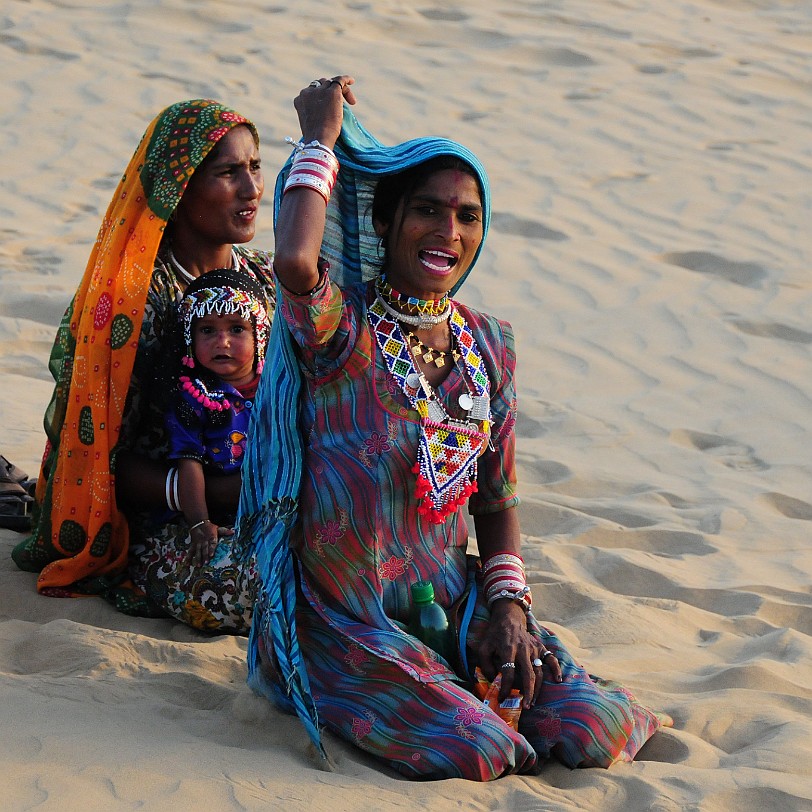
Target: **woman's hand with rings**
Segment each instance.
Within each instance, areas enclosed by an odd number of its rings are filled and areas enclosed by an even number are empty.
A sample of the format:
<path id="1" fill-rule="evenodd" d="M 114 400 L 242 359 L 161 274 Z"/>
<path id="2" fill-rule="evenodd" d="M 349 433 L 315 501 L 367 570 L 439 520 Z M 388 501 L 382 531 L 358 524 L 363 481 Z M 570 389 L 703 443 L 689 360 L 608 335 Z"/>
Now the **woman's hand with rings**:
<path id="1" fill-rule="evenodd" d="M 354 83 L 354 79 L 348 75 L 341 75 L 329 79 L 323 78 L 311 81 L 308 86 L 314 88 L 319 88 L 330 89 L 333 84 L 337 85 L 343 93 L 348 86 Z"/>
<path id="2" fill-rule="evenodd" d="M 563 677 L 559 661 L 555 655 L 550 649 L 542 648 L 536 658 L 534 658 L 531 664 L 537 674 L 537 688 L 540 690 L 543 680 L 543 668 L 548 667 L 551 681 L 559 683 L 563 681 Z"/>
<path id="3" fill-rule="evenodd" d="M 330 79 L 324 78 L 314 80 L 298 94 L 294 102 L 299 118 L 303 142 L 316 140 L 325 145 L 332 148 L 340 133 L 343 116 L 343 105 L 345 101 L 352 106 L 357 102 L 351 87 L 355 80 L 351 75 L 338 75 Z"/>
<path id="4" fill-rule="evenodd" d="M 520 604 L 508 599 L 501 599 L 493 602 L 489 627 L 479 650 L 479 662 L 485 676 L 492 681 L 497 673 L 501 673 L 500 701 L 508 697 L 512 688 L 519 688 L 523 696 L 523 707 L 528 708 L 536 701 L 541 689 L 541 671 L 532 667 L 531 662 L 537 655 L 539 643 L 527 630 L 527 616 Z"/>

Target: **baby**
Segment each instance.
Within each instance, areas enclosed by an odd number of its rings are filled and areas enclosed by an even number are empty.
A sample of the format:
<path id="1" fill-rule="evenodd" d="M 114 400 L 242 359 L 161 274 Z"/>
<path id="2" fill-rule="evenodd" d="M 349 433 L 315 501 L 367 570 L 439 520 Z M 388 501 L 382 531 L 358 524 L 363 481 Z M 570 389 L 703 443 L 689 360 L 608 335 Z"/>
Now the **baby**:
<path id="1" fill-rule="evenodd" d="M 208 563 L 218 544 L 218 527 L 210 518 L 205 496 L 203 468 L 227 474 L 240 470 L 253 400 L 262 370 L 269 332 L 266 298 L 261 286 L 244 272 L 233 269 L 217 269 L 204 274 L 189 285 L 180 306 L 180 316 L 186 350 L 181 362 L 189 371 L 179 376 L 179 387 L 175 400 L 166 417 L 169 440 L 169 459 L 177 462 L 177 500 L 190 529 L 189 562 L 195 565 Z"/>

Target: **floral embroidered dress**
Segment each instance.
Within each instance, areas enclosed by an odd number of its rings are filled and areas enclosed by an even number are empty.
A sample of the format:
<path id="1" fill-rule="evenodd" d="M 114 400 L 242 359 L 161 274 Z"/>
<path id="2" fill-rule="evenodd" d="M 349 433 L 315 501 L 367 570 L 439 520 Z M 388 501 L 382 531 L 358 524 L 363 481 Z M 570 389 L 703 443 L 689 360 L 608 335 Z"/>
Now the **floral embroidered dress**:
<path id="1" fill-rule="evenodd" d="M 131 518 L 130 575 L 134 584 L 144 592 L 153 611 L 170 614 L 200 629 L 246 633 L 250 626 L 254 592 L 254 561 L 236 555 L 229 538 L 220 542 L 211 561 L 202 567 L 192 567 L 185 561 L 190 541 L 188 527 L 182 514 L 143 514 Z M 153 459 L 168 459 L 170 449 L 165 426 L 165 415 L 170 403 L 165 397 L 177 387 L 177 370 L 174 363 L 183 350 L 177 310 L 186 286 L 162 251 L 158 256 L 149 293 L 124 422 L 121 446 Z M 271 254 L 235 245 L 234 250 L 240 269 L 259 281 L 267 294 L 269 315 L 273 312 L 275 299 Z M 247 423 L 245 410 L 241 408 L 241 428 Z M 143 611 L 143 607 L 133 607 L 132 611 Z"/>
<path id="2" fill-rule="evenodd" d="M 170 447 L 168 460 L 195 459 L 217 472 L 227 474 L 239 471 L 242 462 L 252 406 L 253 392 L 248 390 L 240 391 L 227 382 L 217 380 L 216 385 L 208 391 L 228 401 L 229 405 L 224 411 L 214 412 L 202 405 L 196 395 L 184 390 L 178 391 L 176 401 L 166 418 Z M 250 388 L 255 391 L 255 384 Z"/>
<path id="3" fill-rule="evenodd" d="M 285 294 L 280 309 L 299 349 L 306 382 L 299 425 L 306 444 L 297 525 L 292 529 L 291 546 L 298 558 L 301 589 L 295 610 L 298 640 L 319 722 L 411 777 L 488 779 L 530 769 L 553 750 L 567 765 L 608 765 L 617 760 L 629 760 L 662 722 L 620 687 L 597 681 L 576 665 L 556 637 L 535 624 L 533 629 L 560 660 L 565 679 L 561 685 L 545 683 L 540 704 L 522 714 L 520 732 L 514 731 L 470 693 L 437 655 L 394 623 L 407 621 L 411 583 L 426 579 L 433 583 L 437 602 L 447 609 L 464 595 L 468 578 L 466 522 L 458 511 L 438 525 L 419 514 L 413 469 L 419 437 L 418 417 L 388 369 L 366 316 L 375 295 L 370 283 L 342 290 L 328 281 L 308 297 Z M 470 498 L 469 511 L 476 515 L 507 509 L 517 504 L 514 463 L 515 355 L 510 325 L 455 303 L 473 335 L 488 372 L 493 420 L 492 447 L 479 458 L 476 492 Z M 451 418 L 461 417 L 457 397 L 469 391 L 464 373 L 457 366 L 437 390 Z M 488 611 L 479 597 L 467 639 L 469 670 L 474 668 L 477 647 L 487 628 Z"/>

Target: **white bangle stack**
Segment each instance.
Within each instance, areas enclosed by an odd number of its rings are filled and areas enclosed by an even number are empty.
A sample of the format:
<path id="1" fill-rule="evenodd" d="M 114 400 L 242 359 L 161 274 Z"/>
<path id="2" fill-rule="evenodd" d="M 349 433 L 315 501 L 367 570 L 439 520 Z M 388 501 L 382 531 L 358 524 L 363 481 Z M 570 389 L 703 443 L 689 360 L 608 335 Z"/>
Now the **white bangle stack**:
<path id="1" fill-rule="evenodd" d="M 177 467 L 171 467 L 167 474 L 165 485 L 165 498 L 168 509 L 173 512 L 179 512 L 181 509 L 179 499 L 178 471 Z"/>
<path id="2" fill-rule="evenodd" d="M 284 186 L 283 194 L 292 188 L 301 187 L 310 188 L 318 192 L 328 204 L 338 175 L 339 163 L 333 151 L 328 147 L 315 140 L 305 144 L 301 142 L 294 142 L 290 137 L 285 140 L 294 145 L 297 151 Z"/>
<path id="3" fill-rule="evenodd" d="M 509 599 L 520 604 L 525 611 L 529 611 L 532 604 L 532 597 L 530 589 L 527 585 L 523 560 L 518 556 L 511 553 L 499 553 L 491 556 L 483 562 L 483 585 L 486 601 L 490 608 L 495 601 L 502 599 Z"/>

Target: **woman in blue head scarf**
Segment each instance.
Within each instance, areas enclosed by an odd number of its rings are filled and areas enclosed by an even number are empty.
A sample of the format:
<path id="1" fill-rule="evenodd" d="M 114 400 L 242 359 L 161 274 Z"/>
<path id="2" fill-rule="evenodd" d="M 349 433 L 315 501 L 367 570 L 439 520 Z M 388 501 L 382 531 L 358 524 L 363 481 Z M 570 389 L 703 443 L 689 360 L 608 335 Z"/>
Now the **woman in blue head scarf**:
<path id="1" fill-rule="evenodd" d="M 514 342 L 511 325 L 457 302 L 456 293 L 479 256 L 491 213 L 487 175 L 473 153 L 451 141 L 430 137 L 386 148 L 364 130 L 343 103 L 355 104 L 351 76 L 313 80 L 294 100 L 303 134 L 276 183 L 276 270 L 280 319 L 275 319 L 266 375 L 260 387 L 243 482 L 240 530 L 256 552 L 260 579 L 249 651 L 251 686 L 300 715 L 317 745 L 322 724 L 410 777 L 488 780 L 512 772 L 528 772 L 552 753 L 569 765 L 607 765 L 631 758 L 662 722 L 619 687 L 597 682 L 573 662 L 559 640 L 535 621 L 521 557 L 519 524 L 516 516 Z M 437 651 L 407 631 L 414 583 L 426 581 L 451 620 L 451 633 Z M 500 700 L 520 690 L 523 710 L 517 730 L 471 693 L 477 666 L 483 679 L 500 681 Z M 475 520 L 479 559 L 467 555 L 468 531 L 459 509 L 465 504 Z"/>

